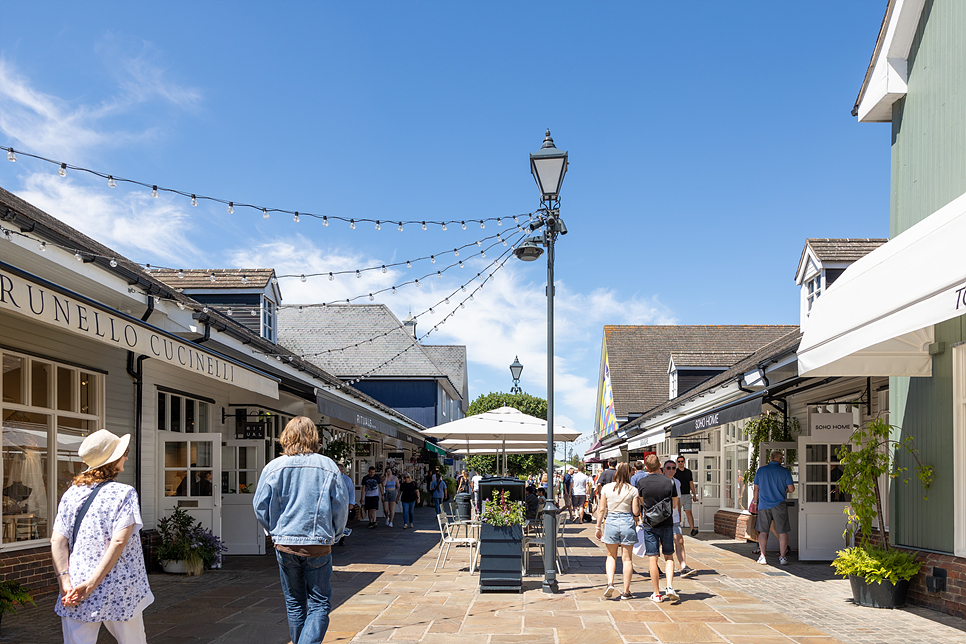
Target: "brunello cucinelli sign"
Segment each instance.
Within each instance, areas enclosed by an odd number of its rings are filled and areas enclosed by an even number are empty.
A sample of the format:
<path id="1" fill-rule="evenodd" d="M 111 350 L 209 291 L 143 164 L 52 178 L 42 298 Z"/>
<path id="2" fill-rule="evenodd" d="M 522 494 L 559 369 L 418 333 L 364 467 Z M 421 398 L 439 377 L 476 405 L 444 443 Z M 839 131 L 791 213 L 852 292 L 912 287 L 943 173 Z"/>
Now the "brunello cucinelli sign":
<path id="1" fill-rule="evenodd" d="M 209 378 L 278 399 L 278 382 L 253 371 L 240 364 L 202 349 L 141 321 L 77 295 L 53 289 L 49 283 L 36 282 L 0 269 L 0 309 L 11 312 L 69 333 L 121 349 L 150 357 Z"/>

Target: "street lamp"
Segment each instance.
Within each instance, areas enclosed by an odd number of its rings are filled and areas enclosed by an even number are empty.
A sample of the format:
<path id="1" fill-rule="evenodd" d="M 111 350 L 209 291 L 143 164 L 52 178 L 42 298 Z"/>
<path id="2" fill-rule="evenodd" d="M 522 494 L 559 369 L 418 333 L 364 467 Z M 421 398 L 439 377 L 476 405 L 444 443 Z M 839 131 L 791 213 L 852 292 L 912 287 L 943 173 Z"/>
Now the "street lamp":
<path id="1" fill-rule="evenodd" d="M 531 170 L 541 195 L 541 203 L 536 224 L 531 224 L 531 230 L 544 229 L 541 235 L 528 238 L 514 250 L 514 255 L 523 261 L 534 261 L 542 255 L 544 247 L 547 251 L 547 360 L 547 468 L 548 484 L 544 518 L 544 573 L 543 593 L 558 593 L 558 582 L 556 576 L 556 529 L 557 509 L 554 503 L 553 460 L 554 454 L 553 431 L 553 315 L 554 285 L 554 246 L 557 236 L 568 233 L 566 227 L 559 216 L 559 193 L 568 165 L 568 152 L 556 149 L 548 128 L 541 149 L 530 155 Z"/>
<path id="2" fill-rule="evenodd" d="M 510 391 L 511 394 L 519 394 L 523 392 L 519 385 L 520 377 L 524 366 L 519 362 L 518 355 L 509 367 L 513 381 L 513 386 Z"/>

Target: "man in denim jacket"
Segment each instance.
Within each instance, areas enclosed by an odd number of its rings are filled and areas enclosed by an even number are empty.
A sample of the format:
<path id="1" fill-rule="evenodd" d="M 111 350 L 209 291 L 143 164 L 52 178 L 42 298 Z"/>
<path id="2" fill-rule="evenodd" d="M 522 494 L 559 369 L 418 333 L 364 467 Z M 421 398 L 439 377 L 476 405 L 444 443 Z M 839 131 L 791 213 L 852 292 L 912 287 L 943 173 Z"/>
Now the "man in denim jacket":
<path id="1" fill-rule="evenodd" d="M 292 644 L 317 644 L 324 638 L 329 622 L 332 565 L 331 546 L 342 537 L 346 525 L 350 500 L 337 465 L 330 459 L 317 453 L 319 446 L 317 429 L 309 418 L 297 417 L 287 424 L 280 438 L 283 455 L 267 464 L 258 483 L 253 502 L 256 518 L 270 535 L 275 546 L 283 589 Z"/>

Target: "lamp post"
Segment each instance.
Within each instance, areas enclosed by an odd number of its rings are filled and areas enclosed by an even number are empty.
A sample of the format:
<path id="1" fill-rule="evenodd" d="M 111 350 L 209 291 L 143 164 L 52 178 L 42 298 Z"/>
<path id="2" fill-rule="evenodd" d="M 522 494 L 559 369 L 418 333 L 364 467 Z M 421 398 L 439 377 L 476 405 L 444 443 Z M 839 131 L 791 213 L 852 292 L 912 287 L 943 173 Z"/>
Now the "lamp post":
<path id="1" fill-rule="evenodd" d="M 510 391 L 511 394 L 519 394 L 523 392 L 519 385 L 520 377 L 524 366 L 519 362 L 518 355 L 509 367 L 513 381 L 513 386 Z"/>
<path id="2" fill-rule="evenodd" d="M 530 154 L 531 170 L 541 195 L 541 204 L 537 221 L 531 224 L 531 230 L 544 229 L 540 236 L 530 237 L 514 250 L 514 255 L 523 261 L 533 261 L 542 256 L 544 246 L 547 250 L 547 465 L 548 486 L 544 516 L 544 573 L 543 593 L 558 593 L 556 569 L 556 520 L 558 511 L 554 503 L 553 459 L 554 455 L 553 430 L 553 375 L 554 353 L 553 345 L 554 285 L 554 245 L 558 235 L 566 234 L 568 230 L 559 216 L 559 193 L 568 165 L 568 152 L 556 149 L 548 128 L 540 151 Z"/>

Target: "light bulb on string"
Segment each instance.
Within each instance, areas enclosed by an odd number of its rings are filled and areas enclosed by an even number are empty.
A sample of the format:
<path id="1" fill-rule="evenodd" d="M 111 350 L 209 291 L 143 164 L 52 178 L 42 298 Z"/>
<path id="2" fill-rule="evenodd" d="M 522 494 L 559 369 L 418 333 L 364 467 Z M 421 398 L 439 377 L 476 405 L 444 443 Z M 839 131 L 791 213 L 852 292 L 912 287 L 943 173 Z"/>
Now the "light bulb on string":
<path id="1" fill-rule="evenodd" d="M 430 314 L 434 314 L 435 312 L 434 308 L 432 307 L 431 306 L 429 310 Z"/>
<path id="2" fill-rule="evenodd" d="M 483 220 L 480 220 L 480 227 L 481 229 L 485 229 L 485 224 Z"/>
<path id="3" fill-rule="evenodd" d="M 480 255 L 482 259 L 483 258 L 486 258 L 486 254 L 485 251 L 481 251 Z"/>
<path id="4" fill-rule="evenodd" d="M 447 226 L 445 222 L 441 225 L 442 232 L 443 231 L 447 231 Z"/>
<path id="5" fill-rule="evenodd" d="M 381 225 L 380 221 L 377 220 L 375 224 L 375 230 L 379 231 L 380 229 L 381 231 Z"/>
<path id="6" fill-rule="evenodd" d="M 161 297 L 159 296 L 155 296 L 154 299 L 155 305 L 160 304 L 161 300 Z"/>
<path id="7" fill-rule="evenodd" d="M 13 148 L 8 148 L 7 159 L 8 161 L 12 162 L 16 162 L 16 156 L 14 152 Z"/>
<path id="8" fill-rule="evenodd" d="M 328 216 L 323 216 L 322 226 L 327 227 L 329 224 L 327 217 Z"/>
<path id="9" fill-rule="evenodd" d="M 444 300 L 444 304 L 448 305 L 449 303 L 449 299 L 447 296 Z"/>
<path id="10" fill-rule="evenodd" d="M 399 222 L 397 228 L 399 232 L 403 232 L 404 230 L 404 228 L 402 222 Z"/>
<path id="11" fill-rule="evenodd" d="M 83 258 L 79 252 L 77 253 L 75 253 L 74 258 L 78 261 L 82 261 L 83 259 Z"/>
<path id="12" fill-rule="evenodd" d="M 463 309 L 465 309 L 465 303 L 463 302 L 460 303 L 460 308 Z"/>
<path id="13" fill-rule="evenodd" d="M 416 279 L 414 281 L 416 287 L 419 288 L 420 286 L 419 281 L 420 280 Z"/>
<path id="14" fill-rule="evenodd" d="M 254 317 L 258 315 L 258 309 L 256 308 L 252 308 L 250 314 L 250 315 Z"/>
<path id="15" fill-rule="evenodd" d="M 262 208 L 262 213 L 263 219 L 269 219 L 270 217 L 270 215 L 266 208 Z"/>
<path id="16" fill-rule="evenodd" d="M 427 230 L 427 226 L 425 221 L 422 221 L 421 224 L 421 228 L 424 232 L 425 231 Z"/>
<path id="17" fill-rule="evenodd" d="M 396 293 L 396 288 L 397 287 L 393 286 L 391 292 L 394 296 Z"/>
<path id="18" fill-rule="evenodd" d="M 109 175 L 108 180 L 108 186 L 111 188 L 116 188 L 116 183 L 113 177 Z"/>
<path id="19" fill-rule="evenodd" d="M 358 270 L 356 270 L 356 278 L 359 279 L 361 278 L 361 272 Z"/>
<path id="20" fill-rule="evenodd" d="M 329 281 L 334 281 L 334 275 L 331 271 L 329 274 Z"/>
<path id="21" fill-rule="evenodd" d="M 248 279 L 246 275 L 243 275 L 240 280 L 242 284 L 248 284 Z"/>
<path id="22" fill-rule="evenodd" d="M 387 273 L 387 269 L 385 265 L 382 265 L 382 273 Z"/>
<path id="23" fill-rule="evenodd" d="M 116 268 L 118 265 L 116 259 L 112 258 L 109 263 L 112 268 Z"/>
<path id="24" fill-rule="evenodd" d="M 300 217 L 298 212 L 296 211 L 294 214 L 293 220 L 295 223 L 299 223 L 300 221 Z"/>
<path id="25" fill-rule="evenodd" d="M 459 255 L 459 250 L 454 248 L 454 257 L 458 257 Z"/>
<path id="26" fill-rule="evenodd" d="M 355 228 L 356 230 L 356 225 L 354 221 L 354 219 L 350 219 L 350 229 L 354 230 Z"/>
<path id="27" fill-rule="evenodd" d="M 228 307 L 226 312 L 228 316 L 232 316 L 233 314 L 233 309 L 230 307 Z"/>
<path id="28" fill-rule="evenodd" d="M 3 233 L 4 237 L 7 241 L 12 241 L 12 234 L 10 230 L 8 230 L 4 229 Z"/>
<path id="29" fill-rule="evenodd" d="M 67 175 L 67 167 L 66 163 L 62 163 L 59 168 L 57 172 L 59 176 L 64 177 L 68 176 Z"/>
<path id="30" fill-rule="evenodd" d="M 461 226 L 463 230 L 466 230 L 466 225 L 465 221 L 461 221 Z"/>
<path id="31" fill-rule="evenodd" d="M 233 202 L 229 202 L 228 205 L 227 210 L 228 214 L 234 214 Z"/>
<path id="32" fill-rule="evenodd" d="M 372 293 L 369 294 L 369 299 L 370 301 L 374 301 L 374 297 Z"/>
<path id="33" fill-rule="evenodd" d="M 300 281 L 304 283 L 305 282 L 307 281 L 305 274 L 301 274 L 300 279 Z"/>
<path id="34" fill-rule="evenodd" d="M 435 258 L 432 254 L 431 256 L 431 263 L 435 264 L 436 262 Z"/>
<path id="35" fill-rule="evenodd" d="M 156 185 L 152 185 L 151 197 L 157 199 L 158 197 L 158 189 Z"/>
<path id="36" fill-rule="evenodd" d="M 461 287 L 461 291 L 464 292 L 465 292 L 466 288 L 465 285 L 462 285 Z"/>
<path id="37" fill-rule="evenodd" d="M 464 268 L 465 267 L 461 259 L 459 262 L 459 266 L 460 268 Z"/>
<path id="38" fill-rule="evenodd" d="M 216 280 L 216 276 L 213 272 L 209 275 L 209 279 L 211 282 L 215 282 Z"/>
<path id="39" fill-rule="evenodd" d="M 406 265 L 407 268 L 411 269 L 412 267 L 411 261 L 407 260 Z"/>
<path id="40" fill-rule="evenodd" d="M 46 252 L 46 243 L 45 241 L 41 241 L 40 244 L 40 251 L 44 252 L 45 250 Z"/>
<path id="41" fill-rule="evenodd" d="M 501 218 L 497 218 L 497 227 L 502 226 L 502 220 Z"/>
<path id="42" fill-rule="evenodd" d="M 513 216 L 513 219 L 515 223 L 519 223 L 518 217 L 517 216 Z"/>
<path id="43" fill-rule="evenodd" d="M 441 279 L 442 277 L 441 271 L 437 271 L 437 275 L 438 279 Z"/>
<path id="44" fill-rule="evenodd" d="M 481 242 L 482 241 L 478 240 L 477 239 L 476 244 L 479 247 L 481 247 Z"/>
<path id="45" fill-rule="evenodd" d="M 177 305 L 180 310 L 184 310 L 185 308 L 185 304 L 179 301 L 177 304 Z"/>
<path id="46" fill-rule="evenodd" d="M 190 204 L 191 202 L 191 206 L 196 207 L 198 206 L 198 202 L 195 194 L 192 194 Z"/>
<path id="47" fill-rule="evenodd" d="M 205 306 L 204 306 L 202 310 L 202 312 L 206 314 L 209 313 L 209 307 Z"/>
<path id="48" fill-rule="evenodd" d="M 177 273 L 178 280 L 179 279 L 184 279 L 185 275 L 184 271 L 181 269 L 179 269 Z"/>

